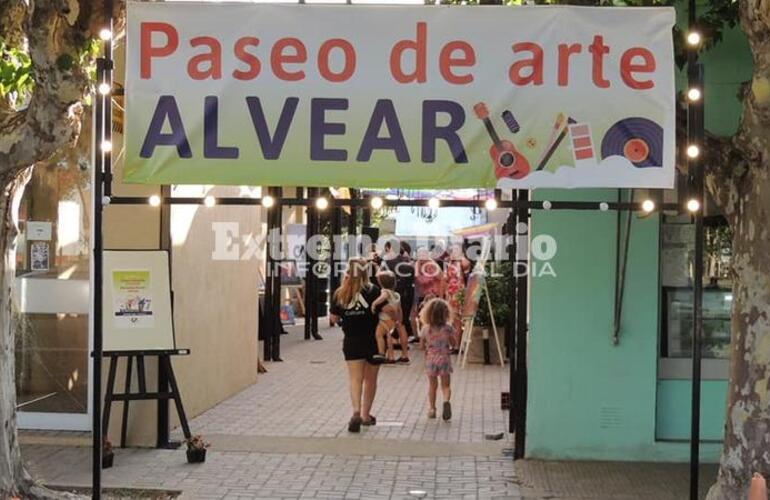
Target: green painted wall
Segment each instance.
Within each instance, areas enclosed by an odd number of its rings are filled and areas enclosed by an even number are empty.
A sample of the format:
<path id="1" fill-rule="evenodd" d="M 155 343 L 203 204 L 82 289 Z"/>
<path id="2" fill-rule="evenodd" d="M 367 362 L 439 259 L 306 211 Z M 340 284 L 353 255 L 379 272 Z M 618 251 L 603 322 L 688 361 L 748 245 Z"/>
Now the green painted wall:
<path id="1" fill-rule="evenodd" d="M 688 452 L 687 443 L 656 442 L 656 424 L 659 288 L 658 269 L 659 247 L 659 223 L 657 215 L 643 218 L 633 216 L 620 342 L 613 346 L 611 339 L 614 309 L 615 249 L 616 219 L 614 212 L 584 211 L 536 211 L 532 221 L 533 236 L 544 233 L 553 236 L 559 245 L 557 253 L 550 263 L 557 277 L 544 276 L 532 278 L 531 299 L 527 452 L 528 457 L 610 460 L 685 460 Z M 546 190 L 537 192 L 536 198 L 542 200 L 615 200 L 617 192 L 609 190 L 590 190 L 570 191 Z M 719 444 L 704 444 L 703 460 L 717 460 Z M 724 402 L 703 410 L 717 417 L 724 412 Z M 676 412 L 682 394 L 672 393 Z M 687 412 L 678 416 L 668 413 L 673 419 L 690 417 Z"/>
<path id="2" fill-rule="evenodd" d="M 657 386 L 656 437 L 660 440 L 688 440 L 690 435 L 690 410 L 691 384 L 690 380 L 659 380 Z M 716 441 L 722 441 L 725 414 L 727 391 L 727 380 L 710 380 L 702 382 L 701 388 L 702 394 L 701 435 L 703 440 Z"/>
<path id="3" fill-rule="evenodd" d="M 551 263 L 557 276 L 532 278 L 531 288 L 527 456 L 537 458 L 686 461 L 690 453 L 687 442 L 673 442 L 689 435 L 690 382 L 682 380 L 657 380 L 659 293 L 658 269 L 659 247 L 659 218 L 634 218 L 620 344 L 613 347 L 611 337 L 613 319 L 616 217 L 612 212 L 535 211 L 532 220 L 532 233 L 554 235 L 560 248 Z M 752 61 L 746 40 L 739 30 L 726 31 L 723 42 L 700 57 L 705 65 L 706 129 L 717 135 L 732 135 L 738 126 L 741 110 L 737 95 L 741 83 L 751 79 Z M 726 381 L 708 381 L 703 383 L 702 427 L 704 440 L 718 440 L 721 436 L 725 411 Z M 540 200 L 616 200 L 615 190 L 541 190 L 533 195 Z M 721 450 L 720 443 L 703 443 L 701 451 L 703 461 L 716 461 Z M 686 77 L 681 71 L 677 79 L 679 89 L 686 88 Z"/>

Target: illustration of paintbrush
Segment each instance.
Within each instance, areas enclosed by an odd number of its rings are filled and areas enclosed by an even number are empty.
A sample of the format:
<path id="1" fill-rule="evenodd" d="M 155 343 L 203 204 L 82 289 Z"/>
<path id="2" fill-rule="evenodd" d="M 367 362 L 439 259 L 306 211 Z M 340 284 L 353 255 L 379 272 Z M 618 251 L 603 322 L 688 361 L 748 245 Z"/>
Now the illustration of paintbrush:
<path id="1" fill-rule="evenodd" d="M 558 136 L 554 143 L 547 149 L 545 156 L 541 160 L 538 165 L 536 169 L 538 171 L 543 169 L 568 132 L 568 126 L 577 123 L 577 121 L 570 117 L 567 120 L 567 125 Z"/>
<path id="2" fill-rule="evenodd" d="M 565 115 L 562 113 L 558 113 L 549 138 L 546 144 L 545 148 L 538 159 L 537 164 L 540 164 L 550 148 L 557 136 L 560 131 L 565 119 Z"/>

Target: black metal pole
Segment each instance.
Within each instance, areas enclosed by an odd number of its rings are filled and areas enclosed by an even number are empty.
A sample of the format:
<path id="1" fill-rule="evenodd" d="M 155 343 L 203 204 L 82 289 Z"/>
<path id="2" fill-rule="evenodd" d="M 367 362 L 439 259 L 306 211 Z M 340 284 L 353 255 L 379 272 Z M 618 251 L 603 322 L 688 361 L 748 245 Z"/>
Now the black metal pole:
<path id="1" fill-rule="evenodd" d="M 704 233 L 703 217 L 704 199 L 704 188 L 703 167 L 694 159 L 690 159 L 688 170 L 692 172 L 693 184 L 692 199 L 698 201 L 699 209 L 694 212 L 695 240 L 693 271 L 693 316 L 692 345 L 692 390 L 691 413 L 690 463 L 690 500 L 697 500 L 699 496 L 699 463 L 701 396 L 702 325 L 702 316 Z M 702 96 L 697 102 L 690 102 L 688 108 L 688 143 L 702 147 L 704 131 Z M 701 89 L 703 88 L 703 67 L 699 63 L 690 67 L 689 76 L 691 86 L 696 85 Z"/>
<path id="2" fill-rule="evenodd" d="M 337 271 L 338 261 L 337 254 L 340 250 L 337 245 L 335 239 L 341 235 L 342 229 L 342 207 L 336 206 L 332 208 L 330 224 L 331 239 L 330 255 L 331 267 L 331 271 L 329 279 L 329 289 L 332 294 L 338 287 L 340 283 L 339 275 Z"/>
<path id="3" fill-rule="evenodd" d="M 104 128 L 104 111 L 105 97 L 97 94 L 95 98 L 95 107 L 93 149 L 94 159 L 93 214 L 93 291 L 92 295 L 93 305 L 92 325 L 93 335 L 92 366 L 93 375 L 92 400 L 92 497 L 97 500 L 101 498 L 101 481 L 103 436 L 101 423 L 102 415 L 102 367 L 103 345 L 102 316 L 102 284 L 103 278 L 102 259 L 103 241 L 102 236 L 103 198 L 103 165 L 104 153 L 102 147 Z M 105 58 L 99 58 L 96 65 L 97 81 L 103 81 L 106 69 L 106 62 Z"/>
<path id="4" fill-rule="evenodd" d="M 280 317 L 280 311 L 283 299 L 282 294 L 282 285 L 280 268 L 277 268 L 273 274 L 273 288 L 271 310 L 271 315 L 273 319 L 271 334 L 273 338 L 271 356 L 272 361 L 282 361 L 280 354 L 280 348 L 281 334 L 283 327 Z M 283 202 L 282 204 L 283 191 L 283 187 L 275 187 L 274 192 L 275 204 L 272 211 L 273 216 L 272 229 L 277 240 L 274 246 L 275 250 L 281 252 L 283 243 L 282 233 L 283 211 Z M 284 258 L 279 254 L 275 260 L 282 263 Z"/>
<path id="5" fill-rule="evenodd" d="M 156 428 L 156 448 L 163 449 L 171 449 L 177 447 L 170 440 L 170 424 L 169 399 L 157 399 L 157 405 Z M 173 276 L 172 246 L 170 225 L 171 213 L 171 205 L 162 204 L 159 211 L 160 217 L 160 227 L 159 244 L 160 248 L 167 251 L 169 256 L 169 269 L 170 277 Z M 160 355 L 157 362 L 158 368 L 158 378 L 157 385 L 159 393 L 169 392 L 169 380 Z M 161 197 L 171 197 L 171 191 L 170 186 L 164 184 L 161 188 Z M 173 309 L 173 291 L 172 289 L 172 311 Z M 137 370 L 144 370 L 138 366 Z"/>
<path id="6" fill-rule="evenodd" d="M 529 220 L 529 211 L 525 208 L 519 208 L 518 222 L 522 228 L 526 228 L 526 232 L 521 235 L 517 234 L 517 240 L 521 242 L 517 247 L 517 259 L 518 265 L 516 281 L 516 389 L 517 401 L 513 408 L 515 413 L 515 425 L 514 460 L 524 458 L 525 454 L 527 403 L 527 387 L 528 379 L 527 368 L 528 292 Z M 528 199 L 528 191 L 519 189 L 518 200 Z"/>
<path id="7" fill-rule="evenodd" d="M 273 328 L 274 322 L 272 315 L 274 267 L 275 267 L 271 245 L 271 235 L 273 215 L 272 213 L 275 209 L 275 205 L 267 209 L 266 218 L 266 230 L 267 236 L 265 250 L 265 276 L 263 306 L 263 312 L 262 317 L 263 323 L 260 327 L 264 344 L 263 347 L 263 356 L 266 361 L 272 361 Z M 263 190 L 269 195 L 273 195 L 271 187 L 263 187 Z"/>
<path id="8" fill-rule="evenodd" d="M 516 306 L 517 300 L 517 281 L 515 277 L 517 272 L 516 249 L 517 251 L 516 238 L 516 227 L 518 220 L 518 211 L 515 209 L 511 209 L 508 219 L 507 228 L 507 233 L 511 239 L 508 248 L 508 257 L 512 270 L 512 275 L 513 279 L 509 301 L 509 310 L 508 319 L 506 327 L 506 334 L 509 363 L 509 392 L 510 398 L 508 427 L 510 433 L 516 432 L 516 422 L 513 404 L 517 401 L 516 392 L 516 340 L 517 310 Z M 512 199 L 515 201 L 518 197 L 518 191 L 512 190 Z"/>
<path id="9" fill-rule="evenodd" d="M 311 340 L 311 323 L 309 319 L 309 305 L 312 298 L 310 287 L 311 278 L 313 265 L 308 245 L 312 236 L 312 232 L 310 222 L 312 208 L 309 205 L 305 207 L 305 225 L 306 229 L 305 238 L 305 274 L 303 291 L 304 311 L 304 340 Z M 311 188 L 300 188 L 303 198 L 311 199 Z"/>

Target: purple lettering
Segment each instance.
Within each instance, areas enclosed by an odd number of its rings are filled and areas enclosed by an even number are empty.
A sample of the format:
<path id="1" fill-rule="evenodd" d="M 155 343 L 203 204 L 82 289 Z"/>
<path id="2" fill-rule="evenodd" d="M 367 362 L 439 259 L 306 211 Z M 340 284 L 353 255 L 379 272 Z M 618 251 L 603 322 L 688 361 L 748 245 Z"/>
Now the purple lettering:
<path id="1" fill-rule="evenodd" d="M 392 100 L 384 99 L 379 99 L 375 106 L 369 124 L 362 141 L 361 147 L 357 156 L 357 161 L 365 162 L 370 160 L 373 150 L 378 149 L 386 149 L 391 150 L 395 153 L 396 157 L 399 162 L 409 162 L 410 158 L 405 141 Z M 378 135 L 383 123 L 387 128 L 390 137 L 380 137 Z"/>
<path id="2" fill-rule="evenodd" d="M 246 98 L 253 125 L 258 137 L 259 142 L 265 159 L 272 160 L 279 158 L 288 133 L 289 128 L 298 105 L 299 98 L 295 97 L 290 97 L 286 99 L 273 135 L 271 138 L 262 106 L 259 98 L 251 96 Z"/>
<path id="3" fill-rule="evenodd" d="M 204 158 L 233 159 L 238 158 L 239 152 L 238 147 L 227 147 L 218 145 L 218 97 L 214 96 L 206 96 L 204 103 Z"/>
<path id="4" fill-rule="evenodd" d="M 463 125 L 465 120 L 465 113 L 462 107 L 456 102 L 444 100 L 423 100 L 422 119 L 423 126 L 422 135 L 422 162 L 427 163 L 434 163 L 436 156 L 436 141 L 440 139 L 446 142 L 453 156 L 455 163 L 467 163 L 468 159 L 461 140 L 457 132 Z M 437 117 L 438 113 L 448 113 L 450 119 L 449 124 L 442 126 L 437 126 Z"/>
<path id="5" fill-rule="evenodd" d="M 144 158 L 148 158 L 152 157 L 156 146 L 176 146 L 178 156 L 181 158 L 191 158 L 192 154 L 190 146 L 187 138 L 176 102 L 173 96 L 164 95 L 160 97 L 151 121 L 144 141 L 140 151 L 140 157 Z M 167 118 L 171 132 L 165 134 L 162 131 Z"/>
<path id="6" fill-rule="evenodd" d="M 325 149 L 325 136 L 330 135 L 344 135 L 346 128 L 346 124 L 337 122 L 327 122 L 325 114 L 327 110 L 348 110 L 348 99 L 324 98 L 315 98 L 311 100 L 311 121 L 310 154 L 311 160 L 322 161 L 343 161 L 347 160 L 347 151 L 343 149 Z"/>

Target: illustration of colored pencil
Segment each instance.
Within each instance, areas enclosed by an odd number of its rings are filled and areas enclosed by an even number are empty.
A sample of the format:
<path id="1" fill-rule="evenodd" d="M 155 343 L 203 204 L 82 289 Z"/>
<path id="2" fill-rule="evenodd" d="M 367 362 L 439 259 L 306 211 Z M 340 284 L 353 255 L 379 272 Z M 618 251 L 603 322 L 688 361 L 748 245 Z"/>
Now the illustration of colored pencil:
<path id="1" fill-rule="evenodd" d="M 564 127 L 564 128 L 555 141 L 547 151 L 545 155 L 541 160 L 538 165 L 536 169 L 538 171 L 543 169 L 568 132 L 568 127 Z M 575 124 L 578 122 L 571 117 L 567 119 L 567 125 Z"/>

